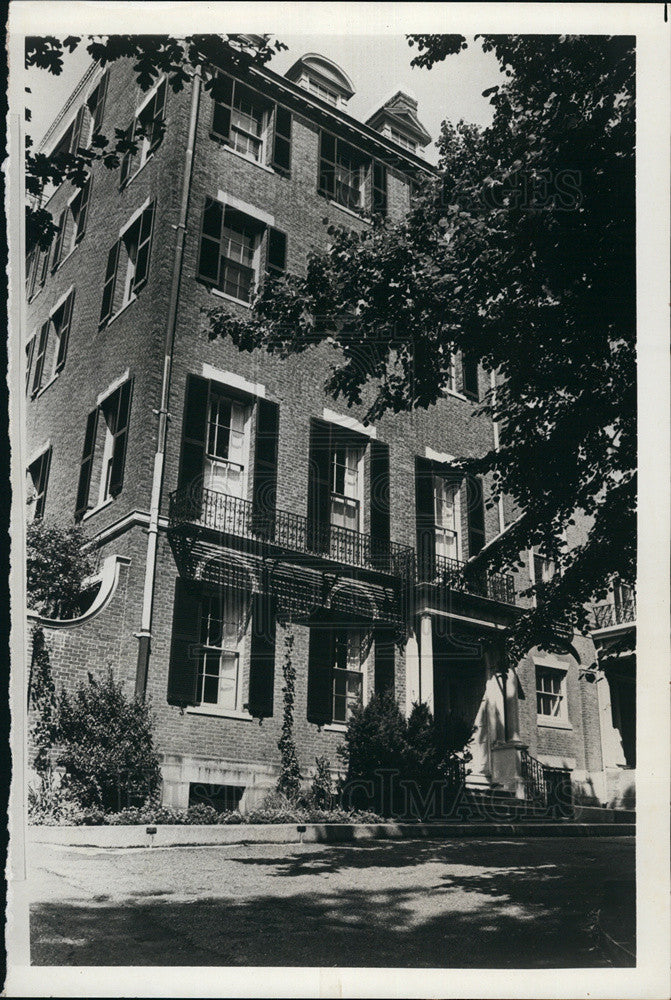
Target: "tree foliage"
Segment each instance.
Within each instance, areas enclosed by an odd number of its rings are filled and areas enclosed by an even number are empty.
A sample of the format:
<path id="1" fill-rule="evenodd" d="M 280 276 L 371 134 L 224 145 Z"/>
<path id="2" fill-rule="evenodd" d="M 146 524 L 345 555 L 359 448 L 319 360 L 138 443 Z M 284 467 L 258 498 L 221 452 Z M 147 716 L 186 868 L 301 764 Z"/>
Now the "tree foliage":
<path id="1" fill-rule="evenodd" d="M 364 404 L 367 420 L 436 403 L 448 378 L 452 351 L 463 351 L 498 376 L 496 394 L 489 393 L 479 409 L 499 423 L 500 449 L 459 463 L 465 474 L 491 473 L 494 500 L 503 492 L 523 514 L 488 557 L 494 569 L 519 566 L 519 553 L 533 546 L 561 569 L 543 589 L 542 601 L 516 624 L 510 647 L 513 657 L 563 634 L 556 626 L 586 628 L 585 601 L 603 596 L 610 579 L 635 580 L 636 450 L 634 141 L 635 137 L 634 40 L 627 37 L 479 36 L 484 49 L 495 53 L 502 71 L 499 83 L 485 92 L 493 106 L 493 123 L 483 130 L 464 123 L 445 122 L 439 139 L 440 161 L 436 176 L 426 182 L 404 221 L 378 221 L 362 234 L 330 228 L 331 248 L 310 257 L 305 273 L 265 283 L 248 318 L 220 308 L 209 315 L 210 336 L 227 336 L 246 351 L 260 346 L 285 357 L 326 339 L 336 348 L 326 390 L 350 404 Z M 416 66 L 429 67 L 466 46 L 460 36 L 414 36 Z M 567 545 L 578 512 L 589 529 L 585 537 Z"/>
<path id="2" fill-rule="evenodd" d="M 233 69 L 253 63 L 263 65 L 278 51 L 287 47 L 279 41 L 271 43 L 268 36 L 222 35 L 190 35 L 181 39 L 166 35 L 132 35 L 88 36 L 86 43 L 80 35 L 61 39 L 51 36 L 28 36 L 25 43 L 25 68 L 36 68 L 57 76 L 63 71 L 65 57 L 84 43 L 91 58 L 103 68 L 120 59 L 131 59 L 138 84 L 146 93 L 164 73 L 172 92 L 179 93 L 197 72 L 201 73 L 204 90 L 216 98 L 220 84 L 214 67 Z M 116 126 L 111 136 L 99 132 L 92 135 L 90 143 L 72 152 L 62 152 L 50 155 L 34 150 L 30 136 L 26 140 L 26 245 L 28 252 L 37 246 L 47 250 L 56 232 L 54 220 L 44 202 L 50 188 L 67 180 L 80 189 L 85 184 L 93 162 L 100 162 L 108 169 L 118 169 L 125 152 L 136 153 L 144 132 L 139 125 L 132 140 L 124 128 Z"/>
<path id="3" fill-rule="evenodd" d="M 48 618 L 69 619 L 80 614 L 84 579 L 93 573 L 93 557 L 81 548 L 86 540 L 82 530 L 78 525 L 64 528 L 38 518 L 30 523 L 27 530 L 27 595 L 28 605 L 31 609 Z"/>

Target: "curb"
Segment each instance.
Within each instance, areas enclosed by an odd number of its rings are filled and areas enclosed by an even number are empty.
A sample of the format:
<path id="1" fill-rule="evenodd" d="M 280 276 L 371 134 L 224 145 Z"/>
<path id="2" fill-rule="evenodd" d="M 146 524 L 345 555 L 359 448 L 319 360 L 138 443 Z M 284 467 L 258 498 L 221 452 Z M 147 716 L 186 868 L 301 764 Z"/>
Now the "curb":
<path id="1" fill-rule="evenodd" d="M 635 836 L 635 825 L 630 823 L 506 823 L 449 823 L 321 824 L 272 824 L 202 825 L 71 826 L 67 827 L 27 826 L 28 843 L 81 847 L 114 848 L 224 845 L 247 843 L 344 843 L 382 839 L 442 839 L 508 837 L 572 837 Z"/>

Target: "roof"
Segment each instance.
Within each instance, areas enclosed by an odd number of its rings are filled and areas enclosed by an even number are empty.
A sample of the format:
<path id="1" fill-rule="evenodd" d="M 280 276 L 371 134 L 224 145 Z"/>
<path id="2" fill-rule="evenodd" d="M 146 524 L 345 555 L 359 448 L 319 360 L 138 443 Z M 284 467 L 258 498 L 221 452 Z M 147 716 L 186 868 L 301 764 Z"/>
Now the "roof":
<path id="1" fill-rule="evenodd" d="M 341 67 L 323 55 L 316 53 L 307 53 L 298 59 L 284 74 L 287 80 L 297 81 L 305 70 L 311 75 L 319 77 L 326 83 L 334 87 L 345 100 L 349 100 L 355 93 L 355 88 L 350 78 Z"/>
<path id="2" fill-rule="evenodd" d="M 366 124 L 376 129 L 387 123 L 401 131 L 414 137 L 421 146 L 427 146 L 431 140 L 431 136 L 419 120 L 417 114 L 418 103 L 416 99 L 405 91 L 398 90 L 386 101 L 367 119 Z"/>

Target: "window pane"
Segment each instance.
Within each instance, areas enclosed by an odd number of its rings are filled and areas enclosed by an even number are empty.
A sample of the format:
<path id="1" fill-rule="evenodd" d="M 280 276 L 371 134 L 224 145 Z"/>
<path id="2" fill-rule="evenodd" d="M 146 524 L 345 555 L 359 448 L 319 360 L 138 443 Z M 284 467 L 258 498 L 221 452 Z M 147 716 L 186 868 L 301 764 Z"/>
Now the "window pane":
<path id="1" fill-rule="evenodd" d="M 232 710 L 236 709 L 237 705 L 238 663 L 238 656 L 234 653 L 224 652 L 221 658 L 220 673 L 219 696 L 219 703 L 221 707 L 227 708 Z"/>

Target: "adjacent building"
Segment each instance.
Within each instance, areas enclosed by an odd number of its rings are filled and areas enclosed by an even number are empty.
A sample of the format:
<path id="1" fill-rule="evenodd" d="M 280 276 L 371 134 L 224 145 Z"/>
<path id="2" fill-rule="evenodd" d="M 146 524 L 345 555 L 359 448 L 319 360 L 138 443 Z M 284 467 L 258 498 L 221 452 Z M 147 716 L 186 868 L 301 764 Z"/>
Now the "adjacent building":
<path id="1" fill-rule="evenodd" d="M 196 77 L 177 95 L 160 78 L 149 92 L 140 91 L 130 62 L 90 68 L 44 139 L 43 150 L 76 149 L 95 132 L 126 128 L 140 147 L 113 171 L 96 164 L 82 191 L 63 183 L 47 205 L 60 227 L 52 249 L 28 259 L 26 356 L 29 516 L 82 525 L 99 559 L 98 590 L 91 606 L 75 621 L 45 623 L 57 683 L 67 685 L 109 666 L 154 707 L 166 802 L 180 807 L 203 798 L 245 810 L 275 785 L 282 706 L 282 669 L 287 631 L 294 635 L 296 741 L 305 776 L 319 754 L 338 764 L 337 750 L 354 703 L 390 688 L 408 712 L 415 701 L 427 701 L 446 734 L 457 718 L 475 729 L 468 783 L 524 793 L 531 763 L 570 770 L 575 792 L 592 801 L 609 801 L 617 719 L 609 728 L 593 642 L 577 636 L 564 656 L 533 649 L 502 682 L 503 630 L 526 602 L 521 593 L 546 567 L 531 553 L 518 577 L 470 569 L 465 565 L 513 516 L 504 504 L 489 506 L 487 481 L 462 482 L 452 471 L 454 456 L 481 454 L 496 444 L 496 428 L 475 410 L 491 375 L 458 355 L 442 399 L 434 406 L 364 424 L 365 406 L 346 408 L 322 389 L 335 349 L 325 342 L 287 359 L 208 337 L 207 311 L 224 305 L 244 315 L 264 274 L 304 270 L 310 252 L 327 246 L 329 223 L 361 231 L 376 213 L 398 220 L 408 211 L 415 183 L 433 169 L 422 156 L 429 139 L 413 95 L 397 91 L 364 123 L 347 113 L 354 85 L 343 69 L 314 52 L 299 59 L 283 77 L 256 64 L 221 68 L 220 100 L 214 101 Z M 611 693 L 617 676 L 623 749 L 631 744 L 633 720 L 621 668 L 605 667 Z M 603 652 L 603 626 L 594 637 Z"/>

